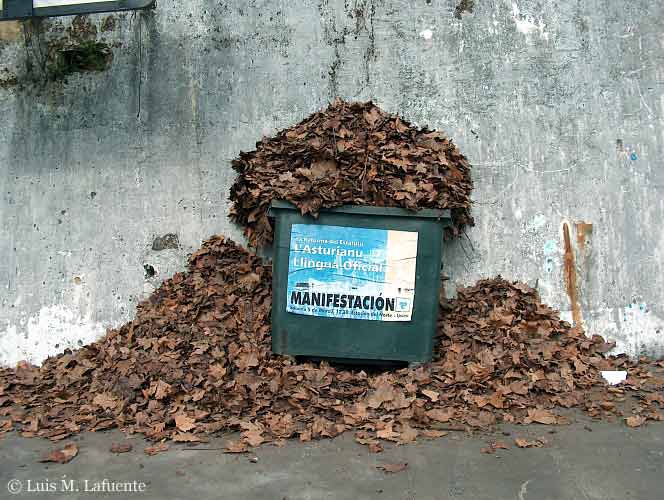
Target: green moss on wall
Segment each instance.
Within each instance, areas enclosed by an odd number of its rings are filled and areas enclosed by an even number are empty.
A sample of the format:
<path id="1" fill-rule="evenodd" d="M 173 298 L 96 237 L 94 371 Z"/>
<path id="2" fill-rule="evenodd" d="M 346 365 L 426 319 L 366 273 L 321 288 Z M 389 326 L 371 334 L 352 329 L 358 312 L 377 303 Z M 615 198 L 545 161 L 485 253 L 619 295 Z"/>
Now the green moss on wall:
<path id="1" fill-rule="evenodd" d="M 76 43 L 70 43 L 66 45 L 55 44 L 50 47 L 48 73 L 51 79 L 62 79 L 74 73 L 91 72 L 98 72 L 106 70 L 111 63 L 113 56 L 112 51 L 108 45 L 102 42 L 92 41 L 84 41 Z"/>

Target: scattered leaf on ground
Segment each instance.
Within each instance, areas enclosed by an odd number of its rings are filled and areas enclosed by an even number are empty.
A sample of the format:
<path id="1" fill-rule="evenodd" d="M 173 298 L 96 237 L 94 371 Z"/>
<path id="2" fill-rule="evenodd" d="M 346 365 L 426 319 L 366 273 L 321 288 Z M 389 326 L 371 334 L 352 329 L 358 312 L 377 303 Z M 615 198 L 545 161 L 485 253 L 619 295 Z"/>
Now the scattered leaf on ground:
<path id="1" fill-rule="evenodd" d="M 642 416 L 636 415 L 625 418 L 625 421 L 628 427 L 638 427 L 642 425 L 646 422 L 646 418 Z"/>
<path id="2" fill-rule="evenodd" d="M 225 446 L 224 453 L 244 453 L 248 451 L 248 447 L 247 444 L 241 441 L 229 441 Z"/>
<path id="3" fill-rule="evenodd" d="M 74 443 L 67 443 L 64 447 L 55 449 L 51 451 L 44 454 L 39 462 L 54 462 L 58 463 L 63 464 L 70 462 L 78 453 L 78 446 Z"/>
<path id="4" fill-rule="evenodd" d="M 126 453 L 132 451 L 133 447 L 132 444 L 128 443 L 112 443 L 110 450 L 113 453 Z"/>
<path id="5" fill-rule="evenodd" d="M 156 445 L 147 447 L 144 449 L 144 453 L 150 456 L 156 455 L 156 454 L 167 451 L 169 447 L 166 443 L 162 442 L 161 442 L 157 444 Z"/>
<path id="6" fill-rule="evenodd" d="M 384 464 L 376 466 L 377 469 L 382 470 L 386 473 L 396 473 L 401 472 L 407 469 L 409 463 L 396 463 L 392 464 Z"/>

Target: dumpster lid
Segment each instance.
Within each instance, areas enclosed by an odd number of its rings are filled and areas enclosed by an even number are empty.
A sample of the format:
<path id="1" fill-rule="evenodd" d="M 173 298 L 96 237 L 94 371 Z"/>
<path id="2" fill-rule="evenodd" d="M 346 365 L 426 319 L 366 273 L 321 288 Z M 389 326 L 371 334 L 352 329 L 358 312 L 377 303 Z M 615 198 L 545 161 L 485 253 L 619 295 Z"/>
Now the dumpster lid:
<path id="1" fill-rule="evenodd" d="M 451 214 L 449 209 L 424 209 L 413 211 L 398 207 L 382 207 L 370 206 L 348 205 L 343 205 L 338 207 L 320 209 L 320 212 L 344 213 L 362 215 L 374 215 L 398 217 L 430 218 L 451 220 Z M 289 202 L 281 200 L 272 200 L 270 208 L 279 210 L 283 209 L 300 211 L 299 208 Z"/>

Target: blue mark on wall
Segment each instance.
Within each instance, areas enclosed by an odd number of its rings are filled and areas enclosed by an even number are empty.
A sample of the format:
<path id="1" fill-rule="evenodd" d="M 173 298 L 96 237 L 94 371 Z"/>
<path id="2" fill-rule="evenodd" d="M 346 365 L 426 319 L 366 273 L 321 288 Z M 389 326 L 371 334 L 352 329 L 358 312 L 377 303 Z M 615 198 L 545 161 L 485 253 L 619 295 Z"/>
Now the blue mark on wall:
<path id="1" fill-rule="evenodd" d="M 638 156 L 636 152 L 634 151 L 630 154 L 630 158 L 632 161 L 636 161 L 638 158 Z"/>
<path id="2" fill-rule="evenodd" d="M 553 253 L 556 252 L 557 248 L 557 242 L 554 240 L 549 240 L 545 242 L 543 249 L 545 255 L 548 255 Z"/>
<path id="3" fill-rule="evenodd" d="M 549 274 L 550 273 L 553 271 L 553 267 L 554 261 L 551 257 L 548 257 L 546 260 L 546 270 Z"/>

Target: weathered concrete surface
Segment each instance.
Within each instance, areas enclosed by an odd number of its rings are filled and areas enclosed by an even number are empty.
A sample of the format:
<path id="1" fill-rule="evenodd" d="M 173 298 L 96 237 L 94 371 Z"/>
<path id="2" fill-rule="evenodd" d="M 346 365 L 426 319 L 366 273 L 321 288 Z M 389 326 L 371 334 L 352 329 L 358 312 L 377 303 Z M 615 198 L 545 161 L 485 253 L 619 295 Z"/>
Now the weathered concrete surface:
<path id="1" fill-rule="evenodd" d="M 582 320 L 589 332 L 605 334 L 630 353 L 664 354 L 664 216 L 663 121 L 664 3 L 645 0 L 629 2 L 561 0 L 476 0 L 472 12 L 457 8 L 456 0 L 246 1 L 160 0 L 155 11 L 91 19 L 98 32 L 84 35 L 113 46 L 113 61 L 105 72 L 72 74 L 66 81 L 42 82 L 48 74 L 47 43 L 67 34 L 61 21 L 22 34 L 13 27 L 0 36 L 0 109 L 5 123 L 0 130 L 0 285 L 0 363 L 10 364 L 27 357 L 33 361 L 100 336 L 106 327 L 129 320 L 138 300 L 183 264 L 186 254 L 212 233 L 240 236 L 226 219 L 228 188 L 234 176 L 228 162 L 264 135 L 297 122 L 338 95 L 348 99 L 369 99 L 416 122 L 447 130 L 475 165 L 477 226 L 464 239 L 447 246 L 447 271 L 456 285 L 499 273 L 538 286 L 544 300 Z M 178 245 L 153 251 L 155 238 L 177 234 Z M 565 247 L 563 224 L 568 223 L 569 246 Z M 154 267 L 155 276 L 147 276 L 145 265 Z"/>
<path id="2" fill-rule="evenodd" d="M 591 500 L 660 499 L 664 469 L 664 437 L 661 423 L 634 430 L 621 425 L 589 423 L 590 432 L 580 424 L 556 429 L 556 434 L 549 434 L 550 427 L 540 426 L 510 428 L 511 436 L 498 435 L 469 438 L 462 435 L 447 436 L 438 440 L 397 447 L 388 446 L 382 454 L 371 454 L 347 435 L 334 440 L 311 443 L 288 442 L 283 448 L 265 446 L 248 455 L 228 455 L 221 452 L 224 443 L 218 438 L 196 450 L 186 450 L 180 445 L 172 445 L 169 451 L 152 457 L 146 456 L 142 450 L 149 445 L 139 438 L 129 438 L 133 451 L 117 456 L 109 452 L 112 442 L 128 442 L 120 432 L 87 434 L 78 439 L 79 455 L 66 465 L 37 463 L 41 453 L 52 449 L 50 442 L 10 437 L 0 444 L 0 498 L 65 498 L 70 500 L 100 497 L 102 493 L 88 491 L 107 478 L 109 483 L 140 482 L 145 484 L 143 493 L 106 493 L 105 497 L 157 499 L 282 499 L 295 500 L 334 499 L 373 499 L 572 500 Z M 515 437 L 535 438 L 543 435 L 550 441 L 549 447 L 537 449 L 518 449 L 512 444 Z M 511 447 L 492 455 L 480 453 L 488 441 L 498 439 Z M 388 475 L 376 469 L 377 464 L 409 463 L 406 471 Z M 53 484 L 53 491 L 41 493 L 33 491 L 41 485 Z M 66 485 L 73 484 L 79 491 L 63 492 L 63 478 Z M 20 493 L 10 496 L 7 487 L 22 488 Z M 257 463 L 249 462 L 251 457 L 257 457 Z"/>

